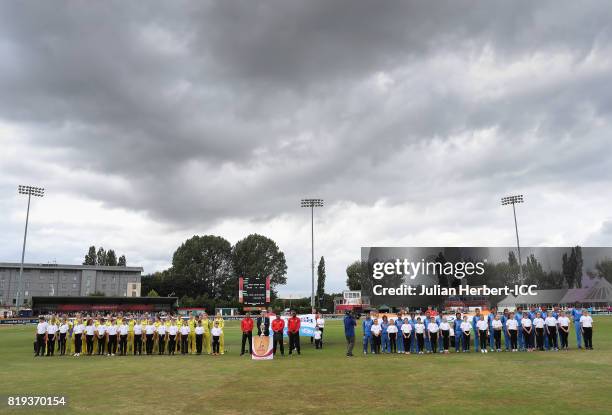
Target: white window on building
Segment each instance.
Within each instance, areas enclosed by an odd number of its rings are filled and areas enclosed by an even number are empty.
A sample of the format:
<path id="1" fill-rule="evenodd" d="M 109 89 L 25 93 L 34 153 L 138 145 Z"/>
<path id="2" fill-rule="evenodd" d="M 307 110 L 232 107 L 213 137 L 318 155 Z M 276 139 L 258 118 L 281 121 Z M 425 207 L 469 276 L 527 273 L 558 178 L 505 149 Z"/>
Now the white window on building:
<path id="1" fill-rule="evenodd" d="M 72 288 L 75 289 L 77 288 L 77 284 L 72 284 Z"/>

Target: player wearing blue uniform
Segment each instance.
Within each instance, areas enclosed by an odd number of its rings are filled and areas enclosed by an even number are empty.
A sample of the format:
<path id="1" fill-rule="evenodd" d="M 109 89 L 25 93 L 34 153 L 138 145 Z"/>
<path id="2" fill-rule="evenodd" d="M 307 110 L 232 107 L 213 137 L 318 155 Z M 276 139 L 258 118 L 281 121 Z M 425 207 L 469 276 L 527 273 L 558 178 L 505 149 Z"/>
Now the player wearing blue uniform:
<path id="1" fill-rule="evenodd" d="M 495 349 L 494 335 L 494 331 L 492 321 L 493 323 L 494 318 L 497 314 L 497 309 L 496 307 L 492 307 L 488 316 L 487 317 L 489 333 L 489 344 L 490 350 L 492 353 Z"/>
<path id="2" fill-rule="evenodd" d="M 474 335 L 474 351 L 477 352 L 479 351 L 479 332 L 477 326 L 477 322 L 484 317 L 480 314 L 480 309 L 476 307 L 475 314 L 473 317 L 471 322 L 472 328 Z"/>
<path id="3" fill-rule="evenodd" d="M 398 333 L 396 341 L 396 349 L 398 353 L 404 353 L 404 346 L 403 337 L 401 334 L 401 326 L 403 325 L 404 321 L 403 321 L 406 315 L 403 311 L 398 312 L 398 317 L 395 321 L 395 324 L 398 330 Z"/>
<path id="4" fill-rule="evenodd" d="M 505 308 L 501 317 L 501 322 L 502 320 L 504 339 L 505 347 L 505 351 L 509 351 L 510 349 L 510 338 L 509 334 L 507 330 L 506 323 L 510 316 L 509 309 Z"/>
<path id="5" fill-rule="evenodd" d="M 525 349 L 525 339 L 523 335 L 522 325 L 523 311 L 522 307 L 518 307 L 515 313 L 514 317 L 518 324 L 517 331 L 518 329 L 518 346 L 520 351 L 524 351 Z"/>
<path id="6" fill-rule="evenodd" d="M 580 324 L 580 319 L 582 315 L 582 311 L 575 305 L 572 309 L 571 312 L 571 316 L 573 320 L 575 329 L 576 339 L 577 348 L 582 349 L 582 334 Z"/>
<path id="7" fill-rule="evenodd" d="M 382 353 L 390 353 L 390 348 L 389 337 L 387 329 L 389 325 L 388 319 L 386 315 L 383 318 L 381 325 L 382 331 L 381 337 L 382 343 Z"/>
<path id="8" fill-rule="evenodd" d="M 415 313 L 411 313 L 409 321 L 412 327 L 412 329 L 411 344 L 410 342 L 411 347 L 410 349 L 411 353 L 418 353 L 419 351 L 418 346 L 418 342 L 416 338 L 415 331 L 416 324 L 417 322 Z"/>
<path id="9" fill-rule="evenodd" d="M 459 353 L 461 349 L 461 345 L 463 341 L 463 334 L 461 329 L 461 325 L 462 321 L 461 313 L 456 313 L 455 316 L 454 324 L 455 340 L 455 353 Z"/>
<path id="10" fill-rule="evenodd" d="M 424 344 L 425 352 L 427 353 L 431 353 L 432 349 L 428 329 L 427 330 L 429 323 L 434 319 L 427 314 L 426 314 L 424 319 L 422 319 L 422 321 L 425 327 L 424 338 Z"/>
<path id="11" fill-rule="evenodd" d="M 363 350 L 364 354 L 368 354 L 368 345 L 370 345 L 370 350 L 373 354 L 374 350 L 374 345 L 372 341 L 371 327 L 373 322 L 369 313 L 362 323 L 363 337 Z"/>

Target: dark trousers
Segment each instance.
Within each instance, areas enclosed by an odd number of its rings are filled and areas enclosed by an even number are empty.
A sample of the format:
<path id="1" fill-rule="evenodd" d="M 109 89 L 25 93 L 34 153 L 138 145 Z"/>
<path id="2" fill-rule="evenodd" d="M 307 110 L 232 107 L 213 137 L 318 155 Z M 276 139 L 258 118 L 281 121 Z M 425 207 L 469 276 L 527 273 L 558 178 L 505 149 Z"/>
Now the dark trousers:
<path id="1" fill-rule="evenodd" d="M 168 344 L 168 351 L 169 355 L 173 355 L 175 354 L 176 346 L 176 335 L 169 335 Z M 201 352 L 201 348 L 200 346 L 200 350 Z"/>
<path id="2" fill-rule="evenodd" d="M 390 345 L 390 349 L 391 353 L 397 353 L 397 333 L 389 333 Z"/>
<path id="3" fill-rule="evenodd" d="M 523 329 L 523 335 L 525 347 L 526 349 L 530 349 L 533 348 L 532 339 L 532 333 L 530 333 L 527 331 Z"/>
<path id="4" fill-rule="evenodd" d="M 517 340 L 518 339 L 517 334 L 517 330 L 508 330 L 508 332 L 510 336 L 511 349 L 513 350 L 518 349 Z"/>
<path id="5" fill-rule="evenodd" d="M 152 354 L 153 350 L 153 345 L 154 343 L 153 338 L 153 334 L 146 334 L 146 354 L 148 355 Z"/>
<path id="6" fill-rule="evenodd" d="M 569 332 L 567 332 L 562 329 L 559 330 L 559 331 L 561 343 L 561 348 L 568 348 L 568 336 Z M 567 330 L 568 330 L 568 327 L 562 327 Z"/>
<path id="7" fill-rule="evenodd" d="M 120 354 L 124 356 L 127 354 L 127 335 L 120 335 L 119 344 L 119 346 Z"/>
<path id="8" fill-rule="evenodd" d="M 204 334 L 196 334 L 196 352 L 197 354 L 201 354 L 202 353 L 203 335 Z"/>
<path id="9" fill-rule="evenodd" d="M 470 333 L 467 333 L 467 335 L 464 331 L 463 336 L 463 350 L 465 351 L 469 351 L 470 345 Z"/>
<path id="10" fill-rule="evenodd" d="M 99 355 L 103 355 L 104 353 L 105 348 L 106 344 L 106 339 L 103 335 L 103 337 L 98 337 L 98 341 L 97 343 L 98 347 L 97 354 Z"/>
<path id="11" fill-rule="evenodd" d="M 115 335 L 109 335 L 108 340 L 108 349 L 107 353 L 110 354 L 114 354 L 116 353 L 117 345 L 117 336 Z"/>
<path id="12" fill-rule="evenodd" d="M 47 356 L 51 356 L 54 355 L 55 343 L 55 335 L 51 334 L 50 333 L 47 337 Z"/>
<path id="13" fill-rule="evenodd" d="M 372 339 L 374 348 L 374 352 L 375 354 L 379 354 L 380 353 L 381 345 L 381 335 L 376 336 L 374 335 L 373 334 Z"/>
<path id="14" fill-rule="evenodd" d="M 44 356 L 45 352 L 45 334 L 37 334 L 36 341 L 37 347 L 36 352 L 36 356 L 40 355 Z"/>
<path id="15" fill-rule="evenodd" d="M 448 351 L 450 342 L 449 341 L 449 330 L 442 330 L 442 342 L 444 351 Z"/>
<path id="16" fill-rule="evenodd" d="M 249 354 L 252 354 L 252 331 L 242 332 L 242 335 L 241 356 L 245 351 L 245 344 L 248 340 L 249 350 Z"/>
<path id="17" fill-rule="evenodd" d="M 430 340 L 431 348 L 433 353 L 437 353 L 438 339 L 438 334 L 437 332 L 435 333 L 430 333 Z"/>
<path id="18" fill-rule="evenodd" d="M 458 349 L 458 345 L 456 344 L 457 338 L 454 336 L 450 336 L 449 340 L 450 346 L 451 347 L 455 347 L 457 351 Z"/>
<path id="19" fill-rule="evenodd" d="M 188 352 L 188 335 L 181 335 L 181 354 L 187 354 Z M 218 344 L 217 347 L 218 349 Z M 218 340 L 218 337 L 217 338 Z"/>
<path id="20" fill-rule="evenodd" d="M 273 335 L 273 354 L 276 354 L 277 346 L 278 343 L 279 347 L 281 355 L 284 355 L 283 332 L 274 332 Z"/>
<path id="21" fill-rule="evenodd" d="M 300 343 L 299 332 L 295 333 L 288 332 L 289 338 L 289 354 L 292 354 L 292 350 L 296 349 L 298 354 L 300 354 Z"/>
<path id="22" fill-rule="evenodd" d="M 220 353 L 219 349 L 220 347 L 220 341 L 219 343 L 220 336 L 213 336 L 212 339 L 212 345 L 213 353 Z"/>
<path id="23" fill-rule="evenodd" d="M 355 342 L 355 336 L 353 335 L 351 336 L 345 336 L 347 341 L 347 356 L 352 356 L 353 354 L 353 350 Z M 322 348 L 322 339 L 318 339 L 314 341 L 317 346 L 317 348 Z"/>
<path id="24" fill-rule="evenodd" d="M 80 354 L 82 351 L 82 335 L 80 332 L 79 334 L 75 334 L 75 353 Z"/>
<path id="25" fill-rule="evenodd" d="M 558 349 L 557 333 L 557 329 L 556 326 L 548 326 L 547 328 L 548 330 L 548 335 L 547 333 L 549 349 L 550 348 Z"/>
<path id="26" fill-rule="evenodd" d="M 142 353 L 142 334 L 134 334 L 134 341 L 133 354 L 135 355 L 138 353 L 140 356 Z"/>
<path id="27" fill-rule="evenodd" d="M 495 348 L 496 350 L 500 350 L 501 348 L 501 330 L 494 330 L 493 335 L 494 333 L 494 338 Z"/>
<path id="28" fill-rule="evenodd" d="M 163 355 L 165 352 L 165 344 L 166 336 L 164 335 L 158 338 L 158 354 Z"/>
<path id="29" fill-rule="evenodd" d="M 92 355 L 94 351 L 94 336 L 92 335 L 86 335 L 86 341 L 87 353 L 88 355 Z"/>
<path id="30" fill-rule="evenodd" d="M 322 348 L 321 341 L 321 339 L 316 339 L 314 340 L 315 348 L 315 349 L 319 349 Z M 348 341 L 348 336 L 347 338 L 347 343 Z"/>
<path id="31" fill-rule="evenodd" d="M 545 350 L 544 349 L 544 328 L 536 328 L 536 334 L 537 348 L 541 351 Z"/>
<path id="32" fill-rule="evenodd" d="M 587 349 L 591 349 L 593 348 L 592 341 L 592 327 L 584 327 L 582 328 L 583 332 L 583 335 L 585 347 Z"/>
<path id="33" fill-rule="evenodd" d="M 479 340 L 480 350 L 486 350 L 487 348 L 487 342 L 488 338 L 486 330 L 479 330 Z"/>
<path id="34" fill-rule="evenodd" d="M 404 350 L 405 352 L 409 352 L 410 351 L 410 347 L 411 337 L 409 336 L 407 337 L 403 336 L 403 340 Z"/>
<path id="35" fill-rule="evenodd" d="M 66 333 L 60 333 L 59 336 L 59 341 L 58 343 L 60 355 L 65 355 L 66 349 Z"/>
<path id="36" fill-rule="evenodd" d="M 424 334 L 420 333 L 417 333 L 417 340 L 418 348 L 419 352 L 422 352 L 424 349 Z"/>

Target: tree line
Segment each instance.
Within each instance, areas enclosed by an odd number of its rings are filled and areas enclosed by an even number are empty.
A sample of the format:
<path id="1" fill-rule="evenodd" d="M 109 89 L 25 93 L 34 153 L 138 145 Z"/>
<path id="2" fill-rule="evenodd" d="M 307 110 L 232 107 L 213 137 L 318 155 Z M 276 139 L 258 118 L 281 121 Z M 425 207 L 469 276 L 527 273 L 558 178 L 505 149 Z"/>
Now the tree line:
<path id="1" fill-rule="evenodd" d="M 284 253 L 279 248 L 275 241 L 263 235 L 252 234 L 232 245 L 223 237 L 212 235 L 194 236 L 180 245 L 173 254 L 171 267 L 166 270 L 143 276 L 141 289 L 144 294 L 153 291 L 161 296 L 179 296 L 181 306 L 202 306 L 212 310 L 216 307 L 238 307 L 238 280 L 240 276 L 271 276 L 271 296 L 276 297 L 276 287 L 286 284 L 287 267 Z"/>

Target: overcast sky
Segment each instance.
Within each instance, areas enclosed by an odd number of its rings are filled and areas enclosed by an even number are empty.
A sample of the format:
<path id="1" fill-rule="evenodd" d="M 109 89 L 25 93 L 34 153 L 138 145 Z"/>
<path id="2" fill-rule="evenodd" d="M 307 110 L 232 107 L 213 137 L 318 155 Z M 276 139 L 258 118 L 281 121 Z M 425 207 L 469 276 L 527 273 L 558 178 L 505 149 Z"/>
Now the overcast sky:
<path id="1" fill-rule="evenodd" d="M 335 0 L 107 2 L 0 1 L 0 261 L 20 261 L 26 199 L 16 193 L 19 183 L 46 187 L 46 196 L 32 203 L 26 262 L 80 263 L 89 244 L 111 248 L 148 272 L 166 269 L 177 246 L 191 235 L 217 234 L 233 243 L 251 233 L 262 233 L 278 242 L 288 261 L 288 285 L 280 289 L 281 295 L 307 295 L 310 291 L 310 212 L 299 207 L 301 197 L 325 198 L 326 206 L 315 212 L 315 257 L 326 256 L 328 292 L 345 288 L 345 267 L 360 256 L 361 246 L 506 246 L 515 243 L 511 209 L 500 206 L 500 196 L 523 193 L 526 202 L 517 209 L 522 244 L 534 246 L 612 245 L 612 8 L 609 1 L 377 1 Z"/>

